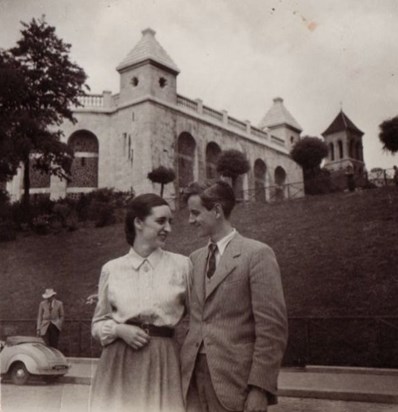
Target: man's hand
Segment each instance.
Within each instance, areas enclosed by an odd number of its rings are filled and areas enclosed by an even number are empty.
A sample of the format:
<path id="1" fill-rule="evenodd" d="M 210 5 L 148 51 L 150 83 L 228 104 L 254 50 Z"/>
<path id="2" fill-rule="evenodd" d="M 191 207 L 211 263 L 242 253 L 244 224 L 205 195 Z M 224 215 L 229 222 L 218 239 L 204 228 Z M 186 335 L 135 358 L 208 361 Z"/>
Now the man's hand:
<path id="1" fill-rule="evenodd" d="M 244 412 L 267 412 L 268 408 L 268 400 L 266 392 L 260 389 L 255 387 L 251 387 L 244 406 Z"/>

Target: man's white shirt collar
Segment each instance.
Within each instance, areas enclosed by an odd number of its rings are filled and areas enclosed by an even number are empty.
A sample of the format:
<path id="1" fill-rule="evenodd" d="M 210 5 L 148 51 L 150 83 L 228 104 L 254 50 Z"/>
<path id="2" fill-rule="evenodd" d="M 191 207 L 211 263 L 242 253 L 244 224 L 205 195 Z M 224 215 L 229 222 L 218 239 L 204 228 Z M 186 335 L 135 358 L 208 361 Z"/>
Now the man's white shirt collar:
<path id="1" fill-rule="evenodd" d="M 235 228 L 233 228 L 231 232 L 232 233 L 230 233 L 221 239 L 217 242 L 216 241 L 217 246 L 217 250 L 220 256 L 222 256 L 227 246 L 237 232 Z M 209 241 L 209 245 L 211 242 L 212 241 Z"/>

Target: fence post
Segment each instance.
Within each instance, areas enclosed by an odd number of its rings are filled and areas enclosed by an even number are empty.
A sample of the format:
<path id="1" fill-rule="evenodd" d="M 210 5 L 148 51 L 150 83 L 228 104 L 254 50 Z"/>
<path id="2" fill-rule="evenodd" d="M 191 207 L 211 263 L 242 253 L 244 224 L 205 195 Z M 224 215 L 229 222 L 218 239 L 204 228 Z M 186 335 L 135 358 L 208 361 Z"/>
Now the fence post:
<path id="1" fill-rule="evenodd" d="M 311 347 L 310 343 L 311 339 L 310 330 L 310 321 L 312 321 L 308 318 L 307 320 L 306 318 L 306 364 L 312 363 L 311 362 Z"/>
<path id="2" fill-rule="evenodd" d="M 79 340 L 78 351 L 78 355 L 80 358 L 82 351 L 82 323 L 80 320 L 78 324 Z"/>

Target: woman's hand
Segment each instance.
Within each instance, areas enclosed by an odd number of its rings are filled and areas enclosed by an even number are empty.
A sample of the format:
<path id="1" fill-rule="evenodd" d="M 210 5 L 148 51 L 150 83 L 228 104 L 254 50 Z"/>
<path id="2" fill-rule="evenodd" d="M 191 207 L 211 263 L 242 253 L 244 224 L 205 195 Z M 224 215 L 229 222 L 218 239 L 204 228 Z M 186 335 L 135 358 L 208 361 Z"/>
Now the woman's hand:
<path id="1" fill-rule="evenodd" d="M 147 345 L 150 339 L 149 335 L 142 329 L 138 327 L 133 325 L 124 324 L 120 324 L 116 326 L 115 332 L 117 336 L 122 339 L 130 346 L 137 350 Z"/>

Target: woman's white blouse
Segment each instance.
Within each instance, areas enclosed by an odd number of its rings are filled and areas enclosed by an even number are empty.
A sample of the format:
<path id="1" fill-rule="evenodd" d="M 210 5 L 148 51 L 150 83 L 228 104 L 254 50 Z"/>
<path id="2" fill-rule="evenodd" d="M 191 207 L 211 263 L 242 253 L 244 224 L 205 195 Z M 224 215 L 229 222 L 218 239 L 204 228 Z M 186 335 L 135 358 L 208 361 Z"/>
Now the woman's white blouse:
<path id="1" fill-rule="evenodd" d="M 131 248 L 128 254 L 108 262 L 102 268 L 99 284 L 98 295 L 98 301 L 92 321 L 92 335 L 100 340 L 103 345 L 107 345 L 116 339 L 115 328 L 117 324 L 124 323 L 129 319 L 158 326 L 174 327 L 182 318 L 189 305 L 189 295 L 192 266 L 188 257 L 158 249 L 146 258 L 141 257 Z"/>

